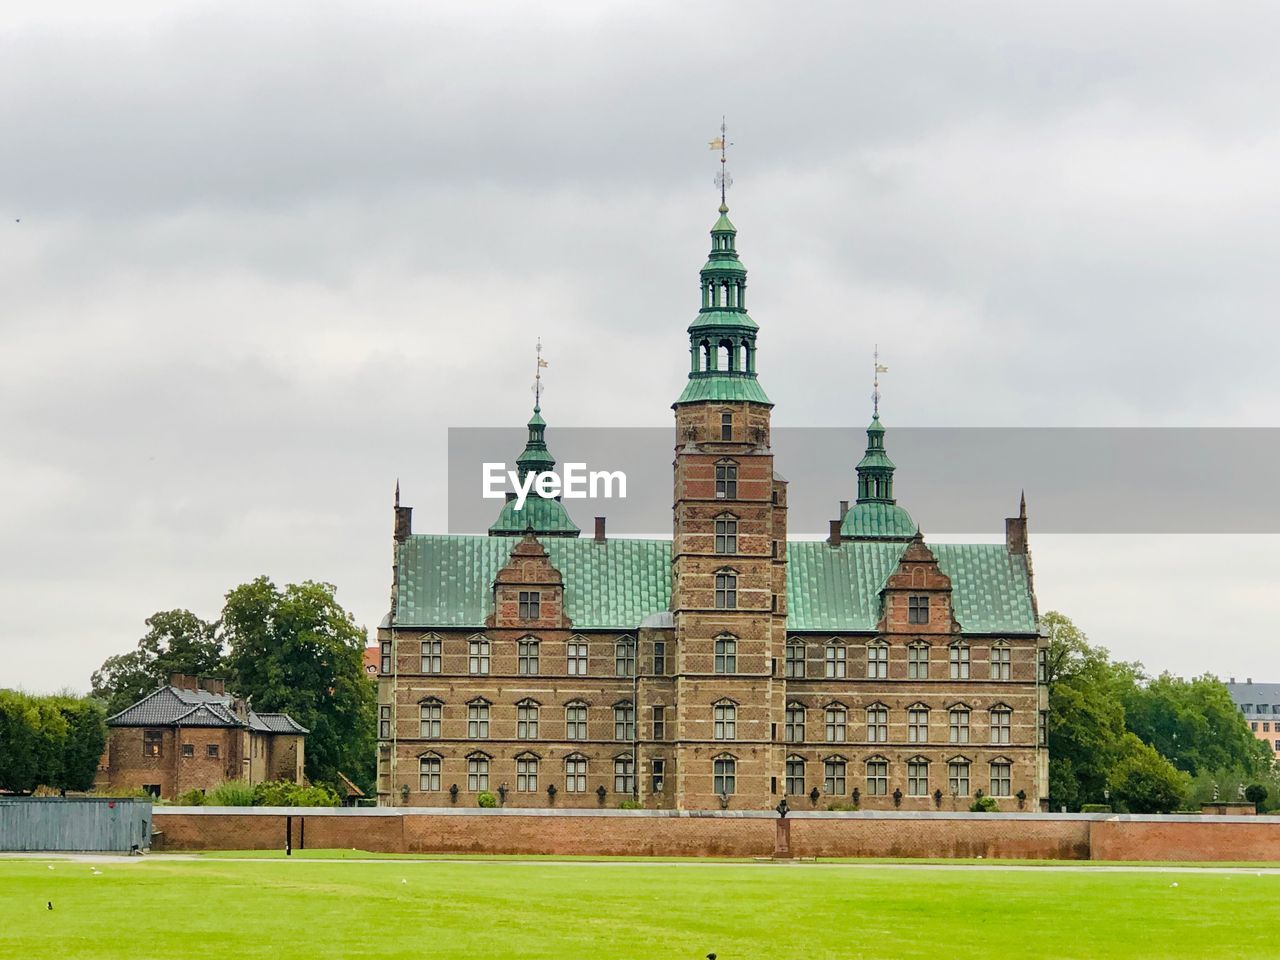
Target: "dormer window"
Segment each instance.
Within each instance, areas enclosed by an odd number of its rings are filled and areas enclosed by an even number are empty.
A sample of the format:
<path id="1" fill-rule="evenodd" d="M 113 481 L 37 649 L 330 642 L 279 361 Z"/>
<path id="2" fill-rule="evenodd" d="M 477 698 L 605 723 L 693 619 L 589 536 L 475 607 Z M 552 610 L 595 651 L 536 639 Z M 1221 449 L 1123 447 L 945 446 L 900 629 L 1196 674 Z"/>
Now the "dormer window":
<path id="1" fill-rule="evenodd" d="M 908 624 L 927 624 L 929 620 L 929 597 L 913 595 L 908 597 Z"/>
<path id="2" fill-rule="evenodd" d="M 540 591 L 520 591 L 518 599 L 518 615 L 520 619 L 533 620 L 540 619 Z"/>

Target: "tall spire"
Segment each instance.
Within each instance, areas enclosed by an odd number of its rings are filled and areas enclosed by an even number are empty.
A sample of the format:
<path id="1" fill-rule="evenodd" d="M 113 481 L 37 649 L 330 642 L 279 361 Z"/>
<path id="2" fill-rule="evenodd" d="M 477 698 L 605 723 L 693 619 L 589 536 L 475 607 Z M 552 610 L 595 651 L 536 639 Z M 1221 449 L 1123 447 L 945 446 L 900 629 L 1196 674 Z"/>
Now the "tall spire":
<path id="1" fill-rule="evenodd" d="M 741 401 L 772 405 L 756 378 L 756 340 L 758 328 L 747 312 L 745 304 L 746 272 L 736 250 L 736 228 L 729 219 L 725 193 L 733 181 L 727 170 L 727 126 L 722 122 L 720 136 L 710 141 L 710 147 L 720 151 L 720 169 L 715 179 L 721 193 L 719 217 L 711 229 L 712 246 L 708 259 L 700 271 L 701 305 L 698 315 L 688 328 L 690 339 L 690 364 L 689 381 L 676 404 L 709 401 Z"/>
<path id="2" fill-rule="evenodd" d="M 894 475 L 896 468 L 887 453 L 884 440 L 885 429 L 879 418 L 879 375 L 888 372 L 888 367 L 879 363 L 878 344 L 873 352 L 873 417 L 866 430 L 867 444 L 864 454 L 856 467 L 857 483 L 856 504 L 846 513 L 841 526 L 841 536 L 848 539 L 910 540 L 918 528 L 907 511 L 897 504 L 894 493 Z"/>

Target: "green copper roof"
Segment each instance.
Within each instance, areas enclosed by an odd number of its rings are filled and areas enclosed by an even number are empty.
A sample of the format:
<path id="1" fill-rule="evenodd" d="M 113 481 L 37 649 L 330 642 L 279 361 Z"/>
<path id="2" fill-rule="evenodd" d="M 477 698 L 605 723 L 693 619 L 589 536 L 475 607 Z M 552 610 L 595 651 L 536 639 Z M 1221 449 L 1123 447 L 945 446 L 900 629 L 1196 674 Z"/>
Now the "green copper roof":
<path id="1" fill-rule="evenodd" d="M 552 563 L 564 576 L 567 614 L 578 629 L 635 630 L 647 615 L 669 610 L 671 587 L 670 540 L 613 539 L 606 541 L 549 537 L 542 540 Z M 394 623 L 398 627 L 482 627 L 492 607 L 492 583 L 520 538 L 435 535 L 414 535 L 398 545 L 398 600 Z M 846 541 L 834 548 L 825 541 L 794 541 L 787 544 L 787 630 L 814 632 L 873 632 L 880 617 L 879 593 L 908 544 L 887 542 Z M 982 634 L 1034 634 L 1036 629 L 1025 557 L 1008 553 L 1003 544 L 952 545 L 930 545 L 942 569 L 952 580 L 954 610 L 964 632 Z"/>
<path id="2" fill-rule="evenodd" d="M 895 503 L 868 501 L 854 504 L 846 513 L 841 526 L 841 537 L 904 540 L 909 540 L 916 534 L 917 526 L 908 511 Z"/>
<path id="3" fill-rule="evenodd" d="M 562 503 L 553 499 L 544 499 L 531 493 L 526 500 L 522 509 L 516 510 L 516 499 L 506 501 L 499 515 L 489 529 L 491 535 L 507 534 L 522 535 L 531 528 L 536 534 L 547 535 L 576 536 L 581 530 L 571 519 Z"/>
<path id="4" fill-rule="evenodd" d="M 714 327 L 757 330 L 758 326 L 745 310 L 733 310 L 725 308 L 706 308 L 698 313 L 688 328 L 689 332 L 699 331 Z"/>
<path id="5" fill-rule="evenodd" d="M 668 610 L 671 590 L 670 540 L 613 539 L 602 543 L 591 539 L 547 538 L 542 540 L 551 562 L 565 578 L 565 610 L 576 628 L 634 630 L 648 614 Z M 398 545 L 398 597 L 395 626 L 481 627 L 492 610 L 492 583 L 521 538 L 435 535 L 414 535 Z"/>
<path id="6" fill-rule="evenodd" d="M 772 406 L 771 402 L 756 379 L 746 375 L 721 372 L 717 374 L 691 374 L 684 390 L 675 403 L 679 404 L 706 401 L 737 401 L 761 403 Z"/>

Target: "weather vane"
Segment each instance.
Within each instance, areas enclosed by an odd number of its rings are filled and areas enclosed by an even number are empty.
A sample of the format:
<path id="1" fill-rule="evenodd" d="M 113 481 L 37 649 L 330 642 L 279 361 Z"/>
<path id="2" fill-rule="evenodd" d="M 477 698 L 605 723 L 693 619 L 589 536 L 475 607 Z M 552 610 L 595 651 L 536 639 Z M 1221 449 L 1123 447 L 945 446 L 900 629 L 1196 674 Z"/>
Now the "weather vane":
<path id="1" fill-rule="evenodd" d="M 878 406 L 880 398 L 879 383 L 879 374 L 888 372 L 888 367 L 880 364 L 878 357 L 878 344 L 876 344 L 873 355 L 873 363 L 874 367 L 873 380 L 873 416 L 878 419 Z"/>
<path id="2" fill-rule="evenodd" d="M 534 392 L 535 392 L 535 411 L 540 411 L 541 374 L 541 370 L 548 367 L 548 362 L 541 357 L 541 342 L 539 337 L 536 343 L 536 362 Z"/>
<path id="3" fill-rule="evenodd" d="M 727 168 L 727 147 L 733 143 L 727 140 L 727 125 L 723 116 L 719 137 L 709 142 L 709 149 L 720 151 L 720 161 L 721 167 L 714 179 L 715 184 L 720 188 L 722 205 L 726 205 L 726 190 L 733 185 L 733 179 Z"/>

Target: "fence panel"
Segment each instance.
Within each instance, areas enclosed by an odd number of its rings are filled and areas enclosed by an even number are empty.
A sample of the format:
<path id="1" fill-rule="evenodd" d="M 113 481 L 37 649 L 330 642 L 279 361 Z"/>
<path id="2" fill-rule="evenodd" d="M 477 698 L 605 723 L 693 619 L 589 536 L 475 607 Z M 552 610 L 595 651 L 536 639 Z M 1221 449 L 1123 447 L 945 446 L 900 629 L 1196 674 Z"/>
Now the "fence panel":
<path id="1" fill-rule="evenodd" d="M 50 851 L 97 852 L 125 852 L 134 849 L 148 849 L 150 845 L 152 805 L 148 800 L 95 798 L 2 798 L 0 802 L 0 851 L 46 852 Z"/>

